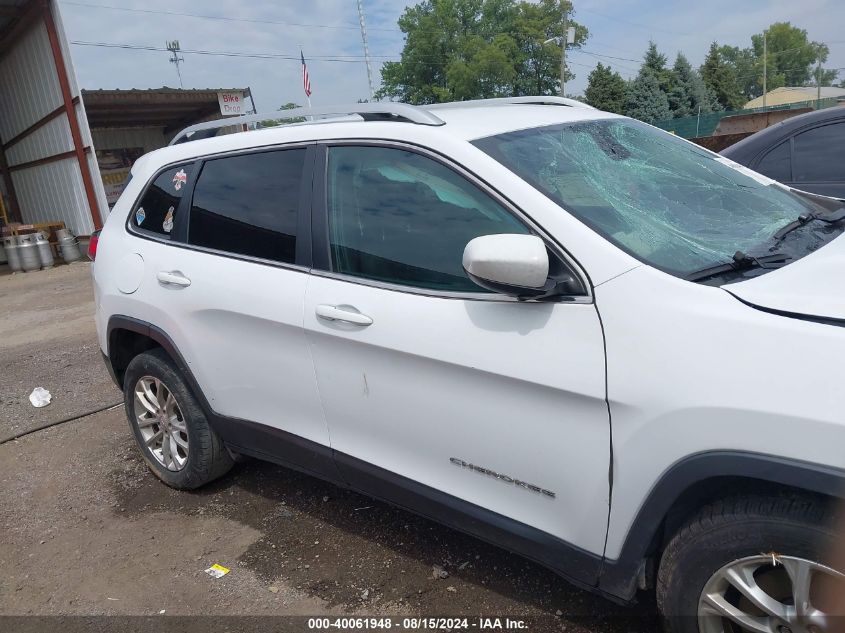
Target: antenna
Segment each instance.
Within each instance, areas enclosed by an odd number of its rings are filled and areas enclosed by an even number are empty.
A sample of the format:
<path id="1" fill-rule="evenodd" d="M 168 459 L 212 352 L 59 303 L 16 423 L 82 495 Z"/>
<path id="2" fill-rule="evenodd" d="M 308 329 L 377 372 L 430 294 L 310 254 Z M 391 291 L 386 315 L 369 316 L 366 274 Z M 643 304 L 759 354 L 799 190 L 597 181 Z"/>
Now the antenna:
<path id="1" fill-rule="evenodd" d="M 170 62 L 175 64 L 180 83 L 180 88 L 184 88 L 180 68 L 179 66 L 180 62 L 184 62 L 184 58 L 179 56 L 180 48 L 180 44 L 178 40 L 171 41 L 166 41 L 166 49 L 172 53 L 172 58 L 169 59 Z"/>
<path id="2" fill-rule="evenodd" d="M 374 92 L 370 54 L 368 44 L 368 40 L 362 0 L 357 0 L 357 7 L 359 18 L 361 34 L 363 45 L 370 97 L 370 101 L 374 100 Z"/>

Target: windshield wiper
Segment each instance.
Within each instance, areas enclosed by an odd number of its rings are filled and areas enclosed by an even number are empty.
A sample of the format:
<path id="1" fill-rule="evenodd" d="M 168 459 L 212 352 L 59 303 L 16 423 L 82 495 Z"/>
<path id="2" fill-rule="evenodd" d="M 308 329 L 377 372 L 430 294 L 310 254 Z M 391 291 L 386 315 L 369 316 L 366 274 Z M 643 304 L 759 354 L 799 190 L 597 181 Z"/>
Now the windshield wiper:
<path id="1" fill-rule="evenodd" d="M 685 279 L 695 282 L 701 281 L 727 273 L 744 271 L 755 268 L 759 268 L 772 269 L 781 267 L 792 259 L 789 255 L 777 254 L 760 257 L 751 256 L 741 251 L 737 251 L 733 256 L 732 261 L 703 268 L 687 275 Z"/>
<path id="2" fill-rule="evenodd" d="M 776 232 L 773 237 L 776 243 L 782 240 L 787 234 L 804 225 L 812 221 L 816 220 L 830 224 L 838 222 L 845 219 L 845 207 L 826 213 L 811 213 L 803 214 L 794 221 L 788 224 Z"/>

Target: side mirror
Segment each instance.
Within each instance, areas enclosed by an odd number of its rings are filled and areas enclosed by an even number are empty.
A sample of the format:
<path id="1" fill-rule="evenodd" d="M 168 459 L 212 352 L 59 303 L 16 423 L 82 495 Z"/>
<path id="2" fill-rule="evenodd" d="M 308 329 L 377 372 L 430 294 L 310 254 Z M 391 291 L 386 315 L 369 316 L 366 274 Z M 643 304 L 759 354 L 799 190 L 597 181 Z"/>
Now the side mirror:
<path id="1" fill-rule="evenodd" d="M 544 243 L 538 236 L 517 234 L 499 234 L 478 237 L 470 241 L 465 248 L 463 256 L 463 267 L 470 279 L 483 288 L 499 293 L 524 299 L 546 295 L 549 291 L 549 257 Z"/>

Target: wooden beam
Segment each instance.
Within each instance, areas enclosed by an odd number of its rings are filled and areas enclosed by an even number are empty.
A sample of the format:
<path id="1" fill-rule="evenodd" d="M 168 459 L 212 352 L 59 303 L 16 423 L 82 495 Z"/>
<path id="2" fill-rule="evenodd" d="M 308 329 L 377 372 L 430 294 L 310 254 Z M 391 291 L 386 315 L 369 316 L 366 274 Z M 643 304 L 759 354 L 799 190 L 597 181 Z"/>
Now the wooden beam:
<path id="1" fill-rule="evenodd" d="M 69 150 L 69 151 L 30 161 L 10 166 L 7 168 L 11 172 L 22 170 L 76 157 L 76 150 Z M 91 147 L 84 147 L 84 154 L 87 155 L 91 153 Z"/>
<path id="2" fill-rule="evenodd" d="M 76 157 L 77 153 L 75 149 L 69 151 L 30 161 L 10 166 L 7 168 L 11 172 L 22 170 Z M 91 148 L 85 146 L 83 154 L 90 154 Z"/>
<path id="3" fill-rule="evenodd" d="M 0 149 L 0 168 L 9 200 L 9 211 L 12 221 L 22 222 L 22 218 L 14 184 L 6 160 L 5 154 L 1 146 Z"/>
<path id="4" fill-rule="evenodd" d="M 79 166 L 93 224 L 96 230 L 102 229 L 102 221 L 96 196 L 91 172 L 83 144 L 79 123 L 77 118 L 69 83 L 67 70 L 61 49 L 54 19 L 49 6 L 45 6 L 43 17 L 47 30 L 63 98 L 65 109 L 68 119 L 77 159 Z"/>
<path id="5" fill-rule="evenodd" d="M 51 121 L 66 112 L 63 105 L 48 114 L 2 145 L 3 150 L 7 150 L 11 147 Z M 77 97 L 73 99 L 74 105 L 78 104 L 79 98 Z"/>

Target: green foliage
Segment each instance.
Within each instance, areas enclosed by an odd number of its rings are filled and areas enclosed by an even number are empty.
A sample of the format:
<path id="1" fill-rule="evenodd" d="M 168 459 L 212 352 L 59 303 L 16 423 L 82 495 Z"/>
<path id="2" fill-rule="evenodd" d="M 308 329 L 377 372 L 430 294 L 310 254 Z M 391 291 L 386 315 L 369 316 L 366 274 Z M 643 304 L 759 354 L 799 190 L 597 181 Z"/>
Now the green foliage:
<path id="1" fill-rule="evenodd" d="M 745 102 L 762 95 L 762 53 L 759 58 L 752 48 L 744 48 L 724 45 L 718 48 L 721 58 L 733 69 L 739 90 Z M 767 89 L 772 89 L 771 83 Z"/>
<path id="2" fill-rule="evenodd" d="M 624 112 L 626 97 L 626 83 L 622 77 L 608 66 L 598 63 L 596 67 L 590 74 L 588 78 L 588 83 L 585 93 L 586 102 L 590 105 L 604 111 L 620 114 Z"/>
<path id="3" fill-rule="evenodd" d="M 816 81 L 816 62 L 821 61 L 822 65 L 827 61 L 829 53 L 828 45 L 809 41 L 807 31 L 793 26 L 788 22 L 777 22 L 766 28 L 767 68 L 767 86 L 769 90 L 783 86 L 801 86 Z M 756 34 L 751 37 L 754 55 L 761 60 L 760 67 L 762 67 L 763 49 L 763 34 Z M 837 70 L 826 71 L 822 70 L 822 85 L 831 85 L 837 76 Z M 762 70 L 760 70 L 760 80 L 762 82 Z"/>
<path id="4" fill-rule="evenodd" d="M 557 43 L 543 44 L 548 39 L 561 36 L 563 31 L 562 16 L 573 9 L 570 0 L 541 0 L 535 3 L 524 0 L 426 0 L 406 9 L 399 20 L 399 26 L 406 38 L 400 61 L 385 63 L 382 68 L 382 87 L 377 94 L 378 98 L 396 98 L 407 103 L 422 104 L 456 100 L 532 94 L 553 94 L 559 90 L 561 48 Z M 568 47 L 579 47 L 589 36 L 585 27 L 570 20 L 569 25 L 576 28 L 576 41 Z M 574 77 L 567 70 L 567 79 Z"/>
<path id="5" fill-rule="evenodd" d="M 656 44 L 650 40 L 640 71 L 645 70 L 650 71 L 658 80 L 661 90 L 668 94 L 671 90 L 674 84 L 672 73 L 666 66 L 667 62 L 667 57 L 658 51 Z"/>
<path id="6" fill-rule="evenodd" d="M 694 70 L 687 59 L 682 53 L 678 53 L 676 60 L 672 69 L 672 84 L 667 96 L 673 118 L 677 118 L 701 114 L 707 114 L 721 109 L 714 93 L 705 84 L 698 72 Z"/>
<path id="7" fill-rule="evenodd" d="M 701 76 L 705 84 L 715 95 L 721 109 L 731 110 L 740 108 L 744 103 L 735 72 L 732 66 L 728 64 L 721 54 L 718 44 L 713 41 L 703 64 L 700 69 Z"/>
<path id="8" fill-rule="evenodd" d="M 258 127 L 272 127 L 287 124 L 307 121 L 305 117 L 289 117 L 291 118 L 267 119 L 259 122 Z M 286 110 L 290 110 L 302 107 L 302 106 L 293 102 L 289 102 L 276 109 L 280 112 Z"/>
<path id="9" fill-rule="evenodd" d="M 824 44 L 809 40 L 807 32 L 786 22 L 771 24 L 765 31 L 766 39 L 766 52 L 767 90 L 785 86 L 801 86 L 814 84 L 819 78 L 823 86 L 833 85 L 837 78 L 839 71 L 823 69 L 817 74 L 817 64 L 820 60 L 822 65 L 828 60 L 829 48 Z M 764 56 L 763 33 L 751 35 L 752 46 L 748 48 L 725 46 L 719 48 L 722 58 L 734 71 L 740 91 L 745 101 L 761 96 L 763 92 L 763 80 Z"/>
<path id="10" fill-rule="evenodd" d="M 628 116 L 649 123 L 670 118 L 672 114 L 666 92 L 661 89 L 659 78 L 652 69 L 644 66 L 630 85 L 627 93 L 624 113 Z"/>

